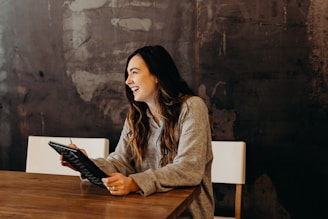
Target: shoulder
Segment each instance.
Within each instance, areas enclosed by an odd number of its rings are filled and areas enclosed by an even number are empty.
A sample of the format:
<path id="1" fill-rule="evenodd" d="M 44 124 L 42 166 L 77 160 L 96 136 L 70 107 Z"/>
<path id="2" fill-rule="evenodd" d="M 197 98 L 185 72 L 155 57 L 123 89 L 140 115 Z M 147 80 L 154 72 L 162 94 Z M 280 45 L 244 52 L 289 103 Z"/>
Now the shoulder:
<path id="1" fill-rule="evenodd" d="M 193 96 L 186 99 L 182 106 L 180 114 L 179 119 L 180 124 L 187 130 L 196 130 L 194 129 L 207 131 L 208 130 L 209 120 L 209 114 L 208 109 L 204 100 L 201 98 L 197 96 Z"/>
<path id="2" fill-rule="evenodd" d="M 201 97 L 197 96 L 190 96 L 190 97 L 186 99 L 185 103 L 190 104 L 205 104 L 205 102 Z"/>
<path id="3" fill-rule="evenodd" d="M 201 97 L 197 96 L 192 96 L 185 100 L 185 101 L 182 105 L 181 112 L 187 112 L 189 111 L 201 113 L 208 113 L 208 109 L 205 102 Z"/>

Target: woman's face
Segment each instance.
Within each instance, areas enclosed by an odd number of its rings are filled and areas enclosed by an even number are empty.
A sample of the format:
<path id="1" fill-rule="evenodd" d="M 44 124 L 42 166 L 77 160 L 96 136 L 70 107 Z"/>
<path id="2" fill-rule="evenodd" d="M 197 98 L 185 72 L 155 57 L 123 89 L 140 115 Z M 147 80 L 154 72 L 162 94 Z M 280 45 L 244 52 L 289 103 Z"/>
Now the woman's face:
<path id="1" fill-rule="evenodd" d="M 128 87 L 132 90 L 134 96 L 134 100 L 140 102 L 144 102 L 148 105 L 156 103 L 155 99 L 157 92 L 157 79 L 154 75 L 150 73 L 148 67 L 140 55 L 134 55 L 130 60 L 127 68 L 128 76 L 125 82 Z"/>

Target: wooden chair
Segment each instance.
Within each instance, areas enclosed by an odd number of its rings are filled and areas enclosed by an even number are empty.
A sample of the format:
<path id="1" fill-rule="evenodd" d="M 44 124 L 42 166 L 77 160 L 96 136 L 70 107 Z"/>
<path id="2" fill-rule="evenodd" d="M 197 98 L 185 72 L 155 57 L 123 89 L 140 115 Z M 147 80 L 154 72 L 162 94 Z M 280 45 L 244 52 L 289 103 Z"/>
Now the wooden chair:
<path id="1" fill-rule="evenodd" d="M 87 153 L 90 158 L 107 157 L 109 150 L 109 139 L 103 138 L 90 138 L 60 137 L 38 136 L 28 136 L 28 144 L 26 164 L 26 172 L 41 173 L 49 174 L 68 175 L 80 175 L 79 172 L 71 170 L 70 168 L 65 167 L 60 164 L 60 157 L 57 152 L 48 145 L 48 141 L 52 141 L 67 145 L 70 144 L 70 140 L 79 147 L 85 149 Z"/>
<path id="2" fill-rule="evenodd" d="M 242 203 L 242 187 L 245 183 L 245 179 L 246 153 L 246 143 L 242 141 L 212 141 L 213 158 L 212 171 L 212 183 L 234 184 L 236 185 L 235 202 L 235 217 L 225 217 L 215 216 L 214 219 L 229 218 L 241 219 Z"/>

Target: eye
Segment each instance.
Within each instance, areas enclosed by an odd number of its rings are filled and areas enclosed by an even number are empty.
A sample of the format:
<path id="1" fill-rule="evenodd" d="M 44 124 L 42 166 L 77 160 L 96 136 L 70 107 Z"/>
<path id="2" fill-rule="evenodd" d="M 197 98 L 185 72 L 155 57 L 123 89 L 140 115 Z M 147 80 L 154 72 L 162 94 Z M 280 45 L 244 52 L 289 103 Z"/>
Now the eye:
<path id="1" fill-rule="evenodd" d="M 139 72 L 137 71 L 132 71 L 132 74 L 137 74 Z"/>

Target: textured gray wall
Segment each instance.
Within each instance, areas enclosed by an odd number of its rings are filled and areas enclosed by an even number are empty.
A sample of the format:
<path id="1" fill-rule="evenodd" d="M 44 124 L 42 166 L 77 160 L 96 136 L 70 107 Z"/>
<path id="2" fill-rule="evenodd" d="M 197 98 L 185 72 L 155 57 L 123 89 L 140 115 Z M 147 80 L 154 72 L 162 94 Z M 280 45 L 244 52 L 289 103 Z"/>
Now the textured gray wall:
<path id="1" fill-rule="evenodd" d="M 244 191 L 244 217 L 252 219 L 327 218 L 323 204 L 327 202 L 328 165 L 325 138 L 328 128 L 328 43 L 328 2 L 324 0 L 273 0 L 269 1 L 249 0 L 188 0 L 174 1 L 124 0 L 120 1 L 102 0 L 47 0 L 0 0 L 0 169 L 25 171 L 27 135 L 98 137 L 109 137 L 112 151 L 118 139 L 127 108 L 123 93 L 124 67 L 128 54 L 139 47 L 151 44 L 163 44 L 174 57 L 183 76 L 202 97 L 206 98 L 213 123 L 213 140 L 245 140 L 247 144 L 247 181 Z M 225 208 L 233 202 L 232 187 L 215 185 L 217 206 Z"/>

